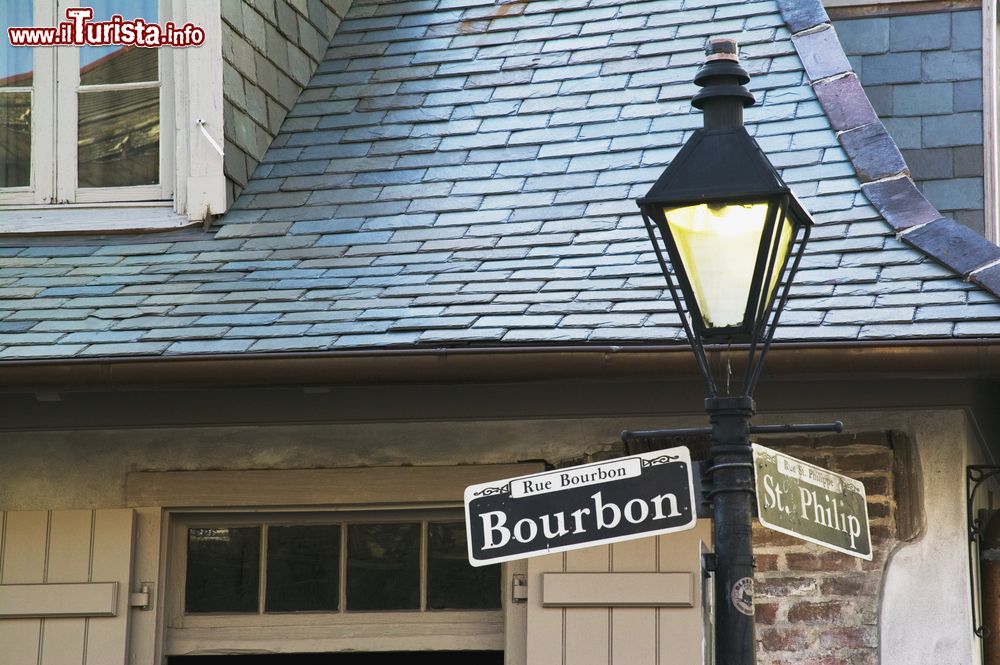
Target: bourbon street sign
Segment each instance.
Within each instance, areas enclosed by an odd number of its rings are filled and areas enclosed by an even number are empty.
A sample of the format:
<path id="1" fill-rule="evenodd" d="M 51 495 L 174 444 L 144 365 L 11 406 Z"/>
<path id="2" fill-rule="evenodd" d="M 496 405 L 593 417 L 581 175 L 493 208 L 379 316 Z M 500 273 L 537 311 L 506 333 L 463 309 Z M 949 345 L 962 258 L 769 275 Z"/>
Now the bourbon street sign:
<path id="1" fill-rule="evenodd" d="M 469 559 L 472 566 L 477 566 L 694 528 L 696 521 L 690 454 L 686 447 L 678 447 L 618 459 L 470 486 L 464 490 Z"/>
<path id="2" fill-rule="evenodd" d="M 801 461 L 773 450 L 753 444 L 753 454 L 756 476 L 756 489 L 759 519 L 765 527 L 866 560 L 872 560 L 872 552 L 865 489 L 861 482 Z"/>

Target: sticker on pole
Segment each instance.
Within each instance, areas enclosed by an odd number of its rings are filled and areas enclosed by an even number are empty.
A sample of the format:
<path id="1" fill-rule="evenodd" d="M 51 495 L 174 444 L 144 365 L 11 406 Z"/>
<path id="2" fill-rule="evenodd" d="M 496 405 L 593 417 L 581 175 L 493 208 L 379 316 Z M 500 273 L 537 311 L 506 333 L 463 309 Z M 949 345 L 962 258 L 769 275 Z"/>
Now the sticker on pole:
<path id="1" fill-rule="evenodd" d="M 873 559 L 865 490 L 862 483 L 854 479 L 834 473 L 757 444 L 752 444 L 759 520 L 763 526 L 840 552 L 867 560 Z"/>
<path id="2" fill-rule="evenodd" d="M 470 486 L 464 491 L 469 560 L 473 566 L 479 566 L 694 528 L 696 521 L 690 454 L 686 447 L 678 447 L 596 463 Z"/>

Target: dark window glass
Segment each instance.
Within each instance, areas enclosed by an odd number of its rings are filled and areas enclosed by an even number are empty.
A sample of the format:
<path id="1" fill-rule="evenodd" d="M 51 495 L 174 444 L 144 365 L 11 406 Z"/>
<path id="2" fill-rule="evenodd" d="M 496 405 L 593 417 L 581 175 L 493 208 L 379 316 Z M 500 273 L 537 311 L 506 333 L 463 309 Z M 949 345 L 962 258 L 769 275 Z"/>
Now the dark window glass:
<path id="1" fill-rule="evenodd" d="M 336 611 L 339 607 L 340 526 L 336 525 L 316 526 L 272 526 L 268 528 L 267 573 L 265 611 L 272 612 L 315 611 Z"/>
<path id="2" fill-rule="evenodd" d="M 420 524 L 359 524 L 348 526 L 347 587 L 347 610 L 387 610 L 420 609 Z"/>
<path id="3" fill-rule="evenodd" d="M 79 187 L 111 187 L 159 184 L 159 89 L 148 88 L 79 93 L 78 177 Z"/>
<path id="4" fill-rule="evenodd" d="M 84 53 L 81 58 L 80 85 L 95 85 L 140 82 L 156 82 L 158 77 L 158 49 L 124 46 L 126 47 L 83 47 Z M 90 52 L 99 57 L 87 58 Z"/>
<path id="5" fill-rule="evenodd" d="M 428 609 L 491 609 L 500 607 L 500 565 L 473 567 L 468 562 L 465 527 L 463 522 L 451 523 L 429 523 L 428 528 Z"/>
<path id="6" fill-rule="evenodd" d="M 110 46 L 85 46 L 80 49 L 80 71 L 81 85 L 125 83 L 154 81 L 158 80 L 158 48 L 145 48 L 132 45 L 126 46 Z M 113 15 L 121 15 L 126 20 L 142 19 L 147 24 L 154 24 L 158 22 L 157 0 L 131 0 L 127 3 L 123 3 L 119 0 L 89 0 L 86 5 L 94 9 L 93 23 L 111 21 Z"/>
<path id="7" fill-rule="evenodd" d="M 0 92 L 0 187 L 21 187 L 30 185 L 31 149 L 31 92 Z"/>
<path id="8" fill-rule="evenodd" d="M 0 21 L 4 29 L 0 29 L 0 187 L 25 187 L 30 185 L 31 147 L 31 115 L 34 48 L 11 46 L 6 27 L 33 26 L 33 2 L 0 2 Z"/>
<path id="9" fill-rule="evenodd" d="M 185 597 L 185 610 L 190 613 L 225 612 L 257 612 L 260 556 L 260 526 L 233 528 L 192 528 L 188 529 L 187 570 Z"/>

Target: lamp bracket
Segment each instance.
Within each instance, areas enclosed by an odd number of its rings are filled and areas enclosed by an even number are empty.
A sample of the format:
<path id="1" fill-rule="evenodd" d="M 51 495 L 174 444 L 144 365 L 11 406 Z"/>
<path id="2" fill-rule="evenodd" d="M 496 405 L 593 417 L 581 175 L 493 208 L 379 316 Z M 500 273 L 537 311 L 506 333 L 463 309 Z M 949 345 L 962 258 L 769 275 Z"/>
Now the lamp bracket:
<path id="1" fill-rule="evenodd" d="M 826 432 L 839 433 L 843 432 L 843 424 L 840 420 L 831 423 L 811 424 L 752 425 L 750 425 L 749 434 L 815 433 L 822 433 Z M 621 433 L 621 439 L 625 444 L 640 439 L 670 439 L 683 436 L 711 435 L 712 427 L 700 427 L 698 428 L 682 428 L 635 431 L 626 430 Z"/>
<path id="2" fill-rule="evenodd" d="M 979 553 L 981 552 L 982 538 L 987 524 L 987 520 L 976 514 L 975 505 L 976 493 L 983 484 L 995 477 L 1000 476 L 1000 466 L 994 465 L 971 465 L 967 467 L 966 482 L 966 497 L 967 503 L 966 510 L 969 541 L 968 546 L 970 573 L 972 621 L 974 633 L 977 637 L 982 638 L 986 636 L 987 631 L 981 617 L 977 600 L 976 582 L 979 575 Z"/>

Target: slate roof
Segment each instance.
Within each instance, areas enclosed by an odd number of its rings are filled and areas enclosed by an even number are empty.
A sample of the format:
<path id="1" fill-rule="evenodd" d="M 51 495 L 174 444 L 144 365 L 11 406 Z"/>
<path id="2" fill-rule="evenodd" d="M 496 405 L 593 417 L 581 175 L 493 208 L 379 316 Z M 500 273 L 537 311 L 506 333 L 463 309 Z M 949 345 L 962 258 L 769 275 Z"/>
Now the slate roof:
<path id="1" fill-rule="evenodd" d="M 715 0 L 519 0 L 498 4 L 493 0 L 355 1 L 318 70 L 234 208 L 203 237 L 162 235 L 151 242 L 95 240 L 0 247 L 0 359 L 289 352 L 391 347 L 523 344 L 679 342 L 684 338 L 634 205 L 702 120 L 688 105 L 706 36 L 737 36 L 758 105 L 746 112 L 749 129 L 818 222 L 778 335 L 779 341 L 938 339 L 1000 336 L 1000 305 L 994 295 L 902 241 L 861 190 L 861 179 L 831 123 L 837 105 L 823 108 L 810 81 L 837 81 L 813 60 L 808 75 L 776 3 Z M 795 23 L 819 4 L 785 3 L 786 17 L 800 37 L 812 34 Z"/>

